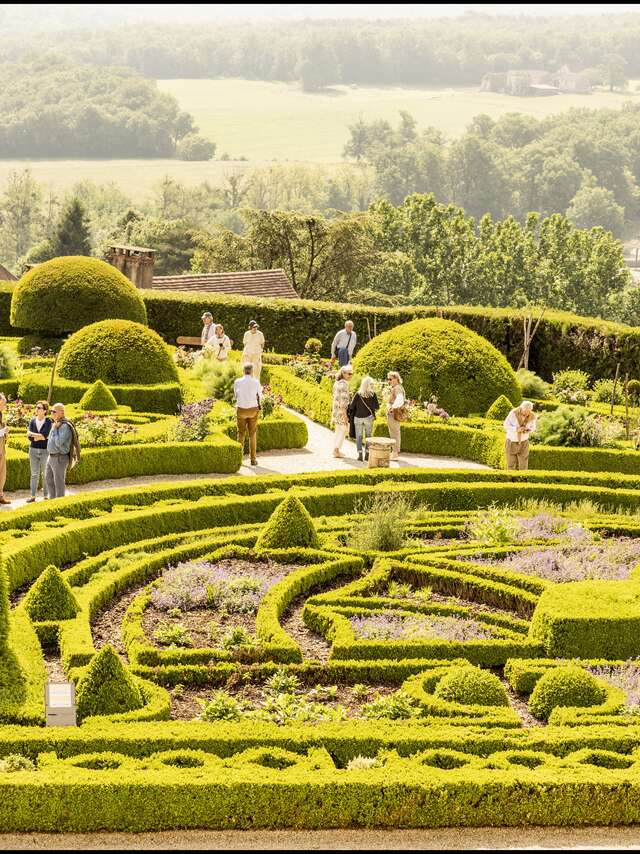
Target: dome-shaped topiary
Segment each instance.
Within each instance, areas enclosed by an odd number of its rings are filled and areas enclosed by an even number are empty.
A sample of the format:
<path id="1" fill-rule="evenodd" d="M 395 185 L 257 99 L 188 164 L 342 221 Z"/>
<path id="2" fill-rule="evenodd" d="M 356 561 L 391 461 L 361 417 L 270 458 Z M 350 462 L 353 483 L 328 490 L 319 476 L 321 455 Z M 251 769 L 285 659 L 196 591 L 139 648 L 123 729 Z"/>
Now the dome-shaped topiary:
<path id="1" fill-rule="evenodd" d="M 59 569 L 50 564 L 31 587 L 24 599 L 24 606 L 30 618 L 35 621 L 42 621 L 72 619 L 79 612 L 79 606 L 70 586 Z"/>
<path id="2" fill-rule="evenodd" d="M 498 396 L 504 394 L 514 405 L 521 401 L 520 389 L 514 372 L 503 355 L 485 339 L 458 323 L 440 319 L 419 319 L 396 327 L 378 336 L 363 346 L 352 363 L 356 374 L 369 374 L 375 378 L 384 379 L 389 371 L 399 371 L 409 399 L 427 400 L 435 394 L 441 407 L 452 415 L 466 415 L 470 413 L 484 413 Z"/>
<path id="3" fill-rule="evenodd" d="M 122 273 L 109 264 L 98 259 L 82 256 L 64 256 L 36 265 L 19 280 L 12 295 L 10 321 L 14 327 L 58 335 L 75 331 L 86 325 L 102 319 L 124 319 L 147 324 L 146 308 L 138 290 Z"/>
<path id="4" fill-rule="evenodd" d="M 255 550 L 270 549 L 277 549 L 295 547 L 302 547 L 319 548 L 318 536 L 311 516 L 299 499 L 292 495 L 288 495 L 276 508 L 262 530 L 256 543 Z"/>
<path id="5" fill-rule="evenodd" d="M 439 681 L 433 695 L 443 700 L 468 705 L 493 706 L 508 706 L 509 702 L 507 693 L 499 678 L 488 671 L 472 666 L 460 666 L 451 668 L 447 674 Z"/>
<path id="6" fill-rule="evenodd" d="M 559 706 L 568 707 L 587 707 L 602 704 L 606 698 L 606 690 L 593 675 L 582 668 L 577 666 L 566 666 L 550 669 L 538 681 L 529 699 L 529 706 L 533 715 L 543 720 L 548 720 L 554 708 Z"/>
<path id="7" fill-rule="evenodd" d="M 79 403 L 81 409 L 101 412 L 105 412 L 117 409 L 117 402 L 110 389 L 106 386 L 102 380 L 96 380 L 87 390 L 82 397 Z"/>
<path id="8" fill-rule="evenodd" d="M 513 406 L 508 398 L 501 394 L 492 404 L 486 414 L 487 419 L 503 421 L 509 414 Z"/>
<path id="9" fill-rule="evenodd" d="M 143 696 L 132 675 L 126 668 L 112 646 L 106 644 L 92 659 L 77 688 L 76 699 L 78 716 L 82 719 L 92 715 L 108 715 L 121 713 L 141 708 L 144 704 Z"/>
<path id="10" fill-rule="evenodd" d="M 158 334 L 141 324 L 123 320 L 104 320 L 87 326 L 72 335 L 65 343 L 60 352 L 58 363 L 58 373 L 65 378 L 91 383 L 99 379 L 111 384 L 148 384 L 174 382 L 178 381 L 177 369 L 167 346 Z"/>

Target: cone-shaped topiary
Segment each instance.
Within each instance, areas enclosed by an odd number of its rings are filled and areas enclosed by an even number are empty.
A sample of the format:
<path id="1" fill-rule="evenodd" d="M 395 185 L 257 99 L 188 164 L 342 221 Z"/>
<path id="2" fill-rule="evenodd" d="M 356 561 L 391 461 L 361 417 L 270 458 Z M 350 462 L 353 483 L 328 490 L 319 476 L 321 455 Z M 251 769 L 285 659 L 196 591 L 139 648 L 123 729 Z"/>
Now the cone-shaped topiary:
<path id="1" fill-rule="evenodd" d="M 106 644 L 92 659 L 77 688 L 76 699 L 78 716 L 82 719 L 92 715 L 108 715 L 121 713 L 141 708 L 144 704 L 141 691 L 112 646 Z"/>
<path id="2" fill-rule="evenodd" d="M 0 653 L 6 645 L 9 631 L 9 606 L 8 587 L 6 571 L 0 565 Z"/>
<path id="3" fill-rule="evenodd" d="M 500 395 L 492 404 L 486 414 L 487 419 L 502 421 L 508 416 L 513 406 L 509 399 L 503 395 Z"/>
<path id="4" fill-rule="evenodd" d="M 69 584 L 55 566 L 49 565 L 32 586 L 25 597 L 24 604 L 29 617 L 35 621 L 41 621 L 71 619 L 79 612 L 79 606 Z"/>
<path id="5" fill-rule="evenodd" d="M 592 674 L 577 666 L 566 666 L 554 668 L 546 672 L 538 681 L 529 699 L 529 704 L 532 714 L 543 720 L 547 720 L 554 708 L 559 706 L 566 707 L 587 707 L 602 704 L 606 698 L 606 690 Z"/>
<path id="6" fill-rule="evenodd" d="M 58 374 L 65 378 L 91 383 L 100 378 L 108 384 L 148 384 L 178 382 L 177 369 L 166 344 L 156 332 L 141 324 L 123 320 L 106 320 L 86 326 L 69 337 L 61 349 L 58 362 Z"/>
<path id="7" fill-rule="evenodd" d="M 256 543 L 255 550 L 288 548 L 298 546 L 302 547 L 319 548 L 318 536 L 311 516 L 300 500 L 292 495 L 288 495 L 276 508 L 262 530 Z"/>
<path id="8" fill-rule="evenodd" d="M 508 706 L 509 702 L 507 693 L 499 678 L 488 671 L 472 666 L 458 666 L 451 669 L 438 683 L 434 692 L 435 696 L 443 700 L 468 705 L 495 706 Z"/>
<path id="9" fill-rule="evenodd" d="M 489 341 L 467 328 L 455 322 L 436 318 L 420 319 L 399 325 L 377 336 L 362 347 L 353 362 L 354 372 L 359 375 L 368 374 L 377 379 L 385 379 L 389 371 L 399 371 L 408 398 L 423 401 L 436 396 L 440 406 L 453 415 L 467 415 L 471 413 L 485 413 L 494 400 L 503 393 L 514 405 L 521 401 L 521 392 L 513 370 L 505 358 Z"/>
<path id="10" fill-rule="evenodd" d="M 81 256 L 63 256 L 39 264 L 27 272 L 17 283 L 12 295 L 10 316 L 12 325 L 19 328 L 57 335 L 75 331 L 88 324 L 105 319 L 124 319 L 146 324 L 147 318 L 145 305 L 139 292 L 129 279 L 111 265 L 96 258 Z"/>
<path id="11" fill-rule="evenodd" d="M 83 395 L 79 403 L 80 409 L 104 412 L 117 409 L 117 401 L 112 393 L 102 380 L 96 380 Z"/>

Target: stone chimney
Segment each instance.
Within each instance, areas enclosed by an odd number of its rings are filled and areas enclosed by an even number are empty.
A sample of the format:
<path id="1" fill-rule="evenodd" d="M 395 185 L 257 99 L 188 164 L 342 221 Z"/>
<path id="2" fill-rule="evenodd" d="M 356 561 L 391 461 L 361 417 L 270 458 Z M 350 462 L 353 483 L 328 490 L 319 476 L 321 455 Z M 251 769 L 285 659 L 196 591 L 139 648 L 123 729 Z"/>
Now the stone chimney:
<path id="1" fill-rule="evenodd" d="M 111 245 L 106 260 L 124 274 L 136 287 L 150 289 L 152 286 L 156 251 L 148 248 L 124 245 Z"/>

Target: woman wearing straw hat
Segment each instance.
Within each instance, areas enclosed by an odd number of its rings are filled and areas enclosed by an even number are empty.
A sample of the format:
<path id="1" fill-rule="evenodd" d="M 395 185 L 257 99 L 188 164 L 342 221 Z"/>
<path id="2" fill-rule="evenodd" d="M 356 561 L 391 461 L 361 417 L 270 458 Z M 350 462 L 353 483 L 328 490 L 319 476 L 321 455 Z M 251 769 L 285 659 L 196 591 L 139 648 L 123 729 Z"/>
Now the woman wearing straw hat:
<path id="1" fill-rule="evenodd" d="M 243 339 L 244 348 L 242 354 L 242 362 L 245 364 L 250 363 L 252 367 L 253 376 L 260 381 L 262 365 L 262 354 L 265 344 L 264 334 L 259 329 L 259 325 L 255 320 L 251 320 L 245 333 Z"/>

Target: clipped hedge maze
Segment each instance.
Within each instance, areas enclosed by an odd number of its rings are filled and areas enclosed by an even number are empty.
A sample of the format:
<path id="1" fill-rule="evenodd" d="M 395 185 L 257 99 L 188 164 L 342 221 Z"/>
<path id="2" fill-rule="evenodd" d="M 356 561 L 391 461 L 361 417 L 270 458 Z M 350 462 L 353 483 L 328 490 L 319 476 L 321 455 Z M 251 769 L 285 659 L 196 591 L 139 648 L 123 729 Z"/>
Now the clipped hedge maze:
<path id="1" fill-rule="evenodd" d="M 0 626 L 9 625 L 0 654 L 0 822 L 6 831 L 65 831 L 278 827 L 631 824 L 640 821 L 639 637 L 636 610 L 640 587 L 640 479 L 626 476 L 532 472 L 515 476 L 497 471 L 441 475 L 441 471 L 368 471 L 171 484 L 70 497 L 52 507 L 38 504 L 0 519 L 2 570 Z M 362 503 L 390 493 L 401 495 L 415 508 L 401 547 L 391 553 L 352 547 L 352 537 L 365 518 Z M 54 662 L 76 683 L 81 723 L 78 728 L 44 728 L 43 687 Z M 558 511 L 531 508 L 531 499 L 562 504 Z"/>

